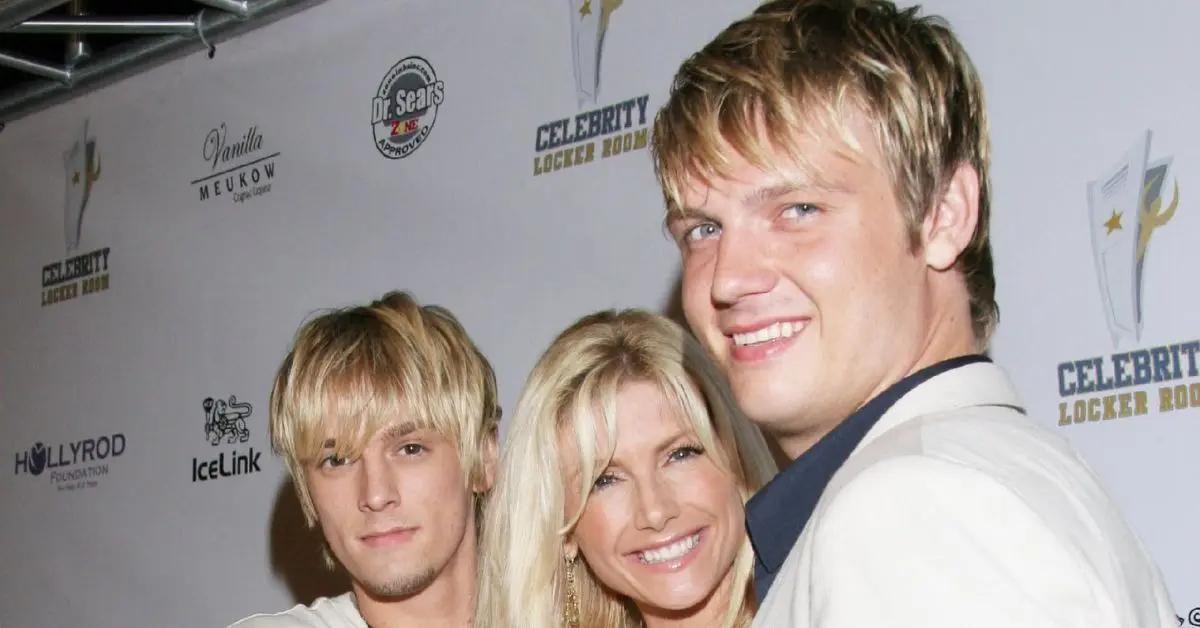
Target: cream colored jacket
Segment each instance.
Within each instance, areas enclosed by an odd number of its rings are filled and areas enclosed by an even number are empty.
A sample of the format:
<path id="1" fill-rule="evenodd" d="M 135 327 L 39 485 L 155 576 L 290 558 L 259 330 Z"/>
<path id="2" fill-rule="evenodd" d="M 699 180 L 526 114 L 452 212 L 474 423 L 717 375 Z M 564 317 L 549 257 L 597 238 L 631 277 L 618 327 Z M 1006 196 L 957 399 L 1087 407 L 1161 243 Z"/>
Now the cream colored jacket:
<path id="1" fill-rule="evenodd" d="M 826 487 L 809 522 L 781 568 L 754 622 L 757 627 L 888 628 L 1111 628 L 1177 628 L 1176 617 L 1158 570 L 1094 475 L 1063 439 L 1025 417 L 1006 373 L 992 363 L 975 363 L 937 375 L 909 392 L 881 417 Z"/>

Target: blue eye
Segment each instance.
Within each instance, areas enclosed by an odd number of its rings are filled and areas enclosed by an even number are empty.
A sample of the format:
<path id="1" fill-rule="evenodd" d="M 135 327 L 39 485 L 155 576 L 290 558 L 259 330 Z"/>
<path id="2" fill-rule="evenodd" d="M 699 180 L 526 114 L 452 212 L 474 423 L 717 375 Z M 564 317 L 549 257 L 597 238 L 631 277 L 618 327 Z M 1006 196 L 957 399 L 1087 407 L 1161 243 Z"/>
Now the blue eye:
<path id="1" fill-rule="evenodd" d="M 785 217 L 792 219 L 799 219 L 816 213 L 820 210 L 817 206 L 809 203 L 799 203 L 786 206 L 781 213 Z"/>
<path id="2" fill-rule="evenodd" d="M 676 449 L 672 450 L 668 456 L 668 461 L 675 462 L 702 455 L 704 452 L 703 448 L 699 446 L 684 446 Z"/>
<path id="3" fill-rule="evenodd" d="M 696 242 L 714 237 L 720 233 L 720 227 L 714 223 L 706 222 L 694 226 L 686 230 L 683 235 L 684 240 L 688 242 Z"/>

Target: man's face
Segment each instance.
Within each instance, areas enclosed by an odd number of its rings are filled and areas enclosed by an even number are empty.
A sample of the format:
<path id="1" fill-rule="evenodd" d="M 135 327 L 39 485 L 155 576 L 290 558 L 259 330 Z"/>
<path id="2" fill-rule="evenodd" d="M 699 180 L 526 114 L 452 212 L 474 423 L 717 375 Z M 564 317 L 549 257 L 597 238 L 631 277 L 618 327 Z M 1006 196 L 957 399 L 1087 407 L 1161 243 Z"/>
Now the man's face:
<path id="1" fill-rule="evenodd" d="M 471 492 L 466 488 L 456 446 L 439 434 L 399 420 L 371 437 L 361 457 L 349 461 L 331 455 L 335 443 L 326 440 L 327 450 L 307 474 L 308 486 L 324 536 L 335 556 L 359 586 L 376 597 L 401 597 L 418 593 L 435 580 L 447 565 L 474 550 L 464 544 L 464 538 L 473 538 L 474 514 Z"/>
<path id="2" fill-rule="evenodd" d="M 779 437 L 782 448 L 794 457 L 865 402 L 908 373 L 927 341 L 929 302 L 926 265 L 911 249 L 905 223 L 873 134 L 861 116 L 854 115 L 846 127 L 860 148 L 852 150 L 841 138 L 807 137 L 800 144 L 809 167 L 799 167 L 781 151 L 774 154 L 771 173 L 756 167 L 732 152 L 730 176 L 684 189 L 685 217 L 670 219 L 670 229 L 681 247 L 683 260 L 683 307 L 689 324 L 727 376 L 740 406 L 751 419 Z"/>

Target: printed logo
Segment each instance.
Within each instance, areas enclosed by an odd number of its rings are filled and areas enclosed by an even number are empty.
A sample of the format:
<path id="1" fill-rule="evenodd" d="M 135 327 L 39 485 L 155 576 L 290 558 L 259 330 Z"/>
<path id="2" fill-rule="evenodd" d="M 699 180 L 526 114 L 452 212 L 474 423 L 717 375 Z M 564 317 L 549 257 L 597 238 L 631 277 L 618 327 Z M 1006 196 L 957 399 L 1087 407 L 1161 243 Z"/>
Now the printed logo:
<path id="1" fill-rule="evenodd" d="M 85 119 L 80 132 L 69 149 L 64 154 L 65 180 L 64 211 L 64 235 L 66 251 L 68 255 L 79 248 L 83 233 L 84 216 L 93 188 L 101 173 L 100 158 L 96 139 L 90 136 L 88 130 L 88 120 Z M 46 306 L 74 299 L 82 295 L 103 291 L 109 289 L 109 277 L 108 266 L 110 249 L 105 247 L 48 264 L 42 267 L 41 282 L 41 306 Z"/>
<path id="2" fill-rule="evenodd" d="M 39 441 L 27 450 L 15 453 L 14 471 L 16 475 L 27 474 L 38 478 L 49 469 L 50 483 L 60 491 L 70 491 L 97 487 L 100 478 L 109 474 L 109 461 L 124 454 L 126 447 L 126 438 L 122 433 L 102 436 L 48 446 Z"/>
<path id="3" fill-rule="evenodd" d="M 598 96 L 601 77 L 601 60 L 604 39 L 612 13 L 621 5 L 623 0 L 598 0 L 599 4 L 598 11 L 593 9 L 593 0 L 567 0 L 571 24 L 571 40 L 578 107 L 583 108 L 586 104 L 596 105 Z"/>
<path id="4" fill-rule="evenodd" d="M 596 108 L 600 93 L 602 58 L 605 37 L 612 13 L 621 5 L 622 0 L 568 0 L 577 107 L 591 109 L 541 124 L 535 132 L 535 153 L 532 170 L 535 176 L 595 162 L 598 153 L 601 159 L 647 148 L 648 140 L 648 94 L 622 100 L 612 104 Z"/>
<path id="5" fill-rule="evenodd" d="M 1172 172 L 1172 157 L 1149 160 L 1151 133 L 1148 129 L 1122 156 L 1120 160 L 1087 185 L 1089 222 L 1092 239 L 1094 260 L 1105 318 L 1114 348 L 1139 342 L 1143 331 L 1143 281 L 1152 233 L 1172 220 L 1180 205 L 1180 187 Z M 1147 348 L 1135 348 L 1106 355 L 1066 361 L 1057 365 L 1060 427 L 1168 412 L 1200 406 L 1200 340 L 1189 340 Z"/>
<path id="6" fill-rule="evenodd" d="M 77 250 L 81 234 L 84 214 L 93 184 L 99 179 L 101 171 L 100 164 L 100 156 L 97 151 L 95 139 L 88 139 L 88 120 L 85 119 L 80 135 L 64 154 L 66 188 L 64 206 L 64 231 L 67 253 Z"/>
<path id="7" fill-rule="evenodd" d="M 203 142 L 202 155 L 208 170 L 204 176 L 191 181 L 191 185 L 197 189 L 201 202 L 223 197 L 238 203 L 270 193 L 276 169 L 276 160 L 281 155 L 278 151 L 264 155 L 263 137 L 256 125 L 251 125 L 241 136 L 230 138 L 226 124 L 222 122 L 219 126 L 212 129 L 206 134 Z"/>
<path id="8" fill-rule="evenodd" d="M 1186 620 L 1186 625 L 1193 627 L 1200 627 L 1200 607 L 1194 608 L 1188 613 Z M 1185 618 L 1181 616 L 1177 615 L 1177 620 L 1180 626 L 1185 626 Z"/>
<path id="9" fill-rule="evenodd" d="M 1168 223 L 1176 212 L 1179 202 L 1179 184 L 1171 176 L 1172 157 L 1167 157 L 1148 162 L 1151 134 L 1148 129 L 1140 139 L 1131 146 L 1117 163 L 1088 185 L 1088 206 L 1095 262 L 1106 318 L 1115 348 L 1123 341 L 1132 342 L 1140 341 L 1143 324 L 1142 290 L 1146 255 L 1153 232 Z M 1163 192 L 1168 189 L 1172 190 L 1171 200 L 1164 209 Z"/>
<path id="10" fill-rule="evenodd" d="M 250 417 L 253 411 L 251 404 L 238 401 L 236 395 L 230 395 L 227 400 L 218 398 L 206 397 L 201 404 L 204 412 L 204 433 L 207 442 L 214 447 L 248 442 L 250 434 L 246 419 Z M 261 452 L 257 452 L 252 446 L 246 452 L 239 452 L 236 448 L 228 452 L 222 451 L 216 457 L 192 458 L 192 482 L 200 482 L 260 472 L 260 460 Z"/>
<path id="11" fill-rule="evenodd" d="M 371 104 L 371 119 L 376 147 L 383 156 L 392 159 L 401 159 L 410 155 L 425 142 L 433 128 L 439 107 L 444 100 L 444 81 L 438 79 L 432 66 L 423 57 L 411 56 L 399 61 L 388 70 L 379 86 Z"/>

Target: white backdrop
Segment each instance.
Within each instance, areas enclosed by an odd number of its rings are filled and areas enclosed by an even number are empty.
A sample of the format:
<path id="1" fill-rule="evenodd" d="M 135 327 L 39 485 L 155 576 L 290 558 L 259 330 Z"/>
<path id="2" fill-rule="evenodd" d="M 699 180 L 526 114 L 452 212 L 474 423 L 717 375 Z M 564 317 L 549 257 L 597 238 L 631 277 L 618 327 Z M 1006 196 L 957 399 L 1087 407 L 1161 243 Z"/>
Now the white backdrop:
<path id="1" fill-rule="evenodd" d="M 677 254 L 661 230 L 661 208 L 646 149 L 638 147 L 640 97 L 649 123 L 680 61 L 755 3 L 718 0 L 592 0 L 578 24 L 592 28 L 609 9 L 597 95 L 577 95 L 571 21 L 583 0 L 457 3 L 332 0 L 219 46 L 214 59 L 195 54 L 9 125 L 0 139 L 0 449 L 0 563 L 0 626 L 215 626 L 345 586 L 323 574 L 265 433 L 270 378 L 297 326 L 316 309 L 362 302 L 399 287 L 456 312 L 497 368 L 503 402 L 510 410 L 525 374 L 553 334 L 580 315 L 607 306 L 670 309 L 676 281 Z M 1060 402 L 1102 408 L 1105 394 L 1146 392 L 1144 415 L 1060 426 L 1106 481 L 1165 572 L 1181 616 L 1200 605 L 1200 570 L 1191 533 L 1200 517 L 1194 444 L 1200 433 L 1200 410 L 1160 411 L 1159 388 L 1200 382 L 1187 368 L 1186 346 L 1200 337 L 1191 269 L 1199 267 L 1200 218 L 1190 192 L 1200 177 L 1193 140 L 1200 128 L 1190 103 L 1200 95 L 1185 66 L 1200 50 L 1188 26 L 1200 18 L 1200 6 L 1170 3 L 939 1 L 926 6 L 947 16 L 977 62 L 989 92 L 995 150 L 993 223 L 1002 318 L 993 356 L 1011 370 L 1037 419 L 1058 426 Z M 1150 161 L 1173 156 L 1170 179 L 1179 183 L 1178 211 L 1149 238 L 1144 259 L 1141 336 L 1112 340 L 1093 253 L 1087 182 L 1103 178 L 1148 129 Z M 371 103 L 392 67 L 415 55 L 437 76 L 400 71 L 407 89 L 440 80 L 442 96 L 414 124 L 428 134 L 401 159 L 388 159 L 375 146 Z M 1101 358 L 1110 373 L 1111 355 L 1172 344 L 1183 358 L 1179 379 L 1060 396 L 1059 364 Z M 592 161 L 554 170 L 556 150 L 537 147 L 594 109 L 621 128 L 569 146 L 572 163 L 594 143 Z M 214 446 L 206 433 L 206 398 L 227 402 L 230 420 L 243 415 L 247 435 L 220 431 Z M 1136 231 L 1135 208 L 1128 209 L 1116 237 Z M 615 137 L 632 150 L 605 158 Z M 90 185 L 80 222 L 72 216 Z M 1174 189 L 1162 186 L 1164 213 Z"/>

